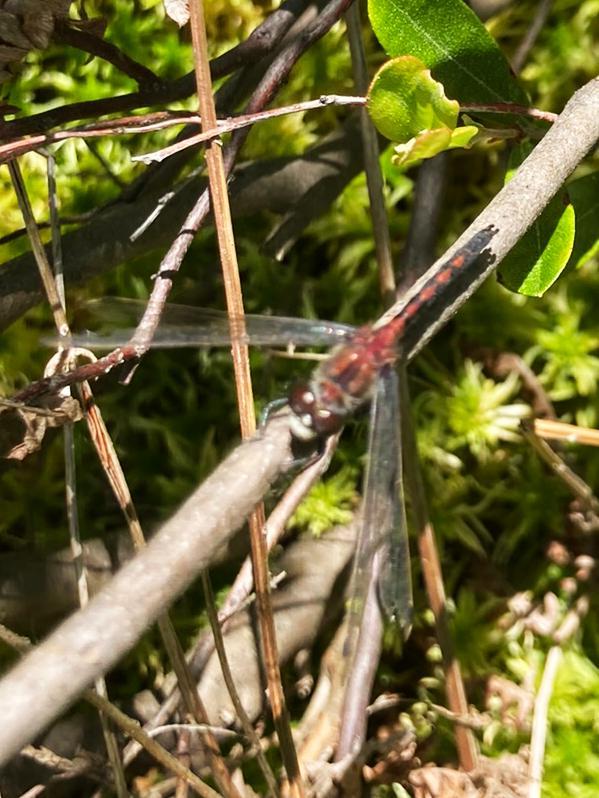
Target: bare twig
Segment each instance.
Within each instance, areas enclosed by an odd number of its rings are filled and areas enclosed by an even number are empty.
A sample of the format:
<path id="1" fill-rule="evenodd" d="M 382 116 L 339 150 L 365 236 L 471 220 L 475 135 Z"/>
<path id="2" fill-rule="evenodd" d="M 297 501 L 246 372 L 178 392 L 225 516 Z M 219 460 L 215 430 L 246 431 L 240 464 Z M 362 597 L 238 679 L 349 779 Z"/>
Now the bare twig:
<path id="1" fill-rule="evenodd" d="M 538 436 L 547 440 L 559 440 L 568 443 L 575 443 L 583 445 L 599 446 L 599 430 L 558 421 L 551 419 L 539 419 L 534 420 L 533 425 L 534 433 Z"/>
<path id="2" fill-rule="evenodd" d="M 0 144 L 0 164 L 5 163 L 27 152 L 72 138 L 91 139 L 110 135 L 143 134 L 180 125 L 200 124 L 200 118 L 197 114 L 178 111 L 164 111 L 98 122 L 78 128 L 73 128 L 29 136 L 24 139 Z M 367 100 L 364 96 L 323 95 L 317 99 L 301 102 L 252 114 L 246 114 L 217 120 L 217 128 L 184 138 L 173 144 L 156 151 L 134 156 L 130 160 L 146 163 L 159 162 L 172 155 L 193 146 L 213 140 L 220 136 L 261 122 L 287 115 L 325 108 L 331 105 L 346 106 L 363 106 Z"/>
<path id="3" fill-rule="evenodd" d="M 325 108 L 331 105 L 348 106 L 364 106 L 366 102 L 365 96 L 323 95 L 316 100 L 310 100 L 283 107 L 250 114 L 246 114 L 224 120 L 217 120 L 214 128 L 206 129 L 200 134 L 190 136 L 174 144 L 153 152 L 146 153 L 133 157 L 132 161 L 140 161 L 147 164 L 154 162 L 161 162 L 166 158 L 187 148 L 219 138 L 221 135 L 248 127 L 259 122 L 295 113 L 303 113 L 310 110 Z"/>
<path id="4" fill-rule="evenodd" d="M 418 535 L 418 546 L 427 595 L 434 616 L 437 637 L 442 654 L 446 683 L 447 698 L 450 709 L 456 716 L 467 716 L 469 711 L 465 688 L 459 662 L 456 658 L 450 631 L 442 569 L 433 526 L 430 520 L 423 481 L 419 465 L 416 439 L 413 433 L 414 427 L 410 415 L 408 403 L 404 401 L 404 417 L 402 425 L 403 438 L 406 451 L 405 461 L 407 465 L 404 473 L 411 500 L 412 511 Z M 457 725 L 455 729 L 456 746 L 461 766 L 466 771 L 474 770 L 478 764 L 478 752 L 475 738 L 471 729 L 463 725 Z M 403 399 L 409 399 L 405 380 L 401 382 Z"/>
<path id="5" fill-rule="evenodd" d="M 575 473 L 548 443 L 536 434 L 536 421 L 534 432 L 531 428 L 530 422 L 525 421 L 521 423 L 522 433 L 537 453 L 552 470 L 564 483 L 576 498 L 596 516 L 599 516 L 599 501 L 595 496 L 591 487 L 579 476 Z"/>
<path id="6" fill-rule="evenodd" d="M 253 570 L 258 604 L 262 646 L 265 661 L 269 700 L 292 795 L 300 797 L 303 793 L 296 753 L 293 743 L 281 680 L 269 587 L 267 556 L 262 533 L 264 524 L 264 508 L 261 504 L 252 511 L 249 521 Z M 228 312 L 234 318 L 241 321 L 241 332 L 244 333 L 244 311 L 240 279 L 227 188 L 227 177 L 220 142 L 212 141 L 206 150 L 211 202 L 214 215 L 225 288 Z M 210 132 L 218 130 L 208 59 L 208 49 L 204 19 L 203 0 L 190 0 L 190 17 L 194 49 L 196 78 L 203 132 Z M 252 436 L 256 430 L 248 347 L 235 337 L 231 344 L 242 436 L 245 440 Z M 231 673 L 225 665 L 225 677 Z"/>
<path id="7" fill-rule="evenodd" d="M 30 242 L 38 268 L 43 287 L 54 318 L 56 328 L 59 335 L 64 336 L 68 335 L 69 329 L 65 314 L 50 265 L 37 228 L 18 162 L 14 161 L 9 164 L 9 170 Z"/>
<path id="8" fill-rule="evenodd" d="M 511 62 L 512 68 L 516 74 L 519 74 L 547 19 L 550 12 L 553 0 L 539 0 L 533 20 L 521 42 L 513 56 Z"/>

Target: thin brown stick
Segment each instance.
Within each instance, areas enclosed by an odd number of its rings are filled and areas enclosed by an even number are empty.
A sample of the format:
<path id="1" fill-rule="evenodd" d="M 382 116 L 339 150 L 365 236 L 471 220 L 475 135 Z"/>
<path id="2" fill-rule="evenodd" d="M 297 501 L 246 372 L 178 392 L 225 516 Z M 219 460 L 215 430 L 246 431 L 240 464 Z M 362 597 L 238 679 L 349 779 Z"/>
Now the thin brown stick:
<path id="1" fill-rule="evenodd" d="M 290 795 L 300 798 L 303 794 L 299 766 L 291 732 L 279 667 L 279 662 L 270 592 L 267 555 L 263 536 L 264 508 L 260 504 L 251 514 L 249 520 L 252 559 L 262 645 L 270 705 L 280 744 L 282 757 L 289 781 Z M 243 318 L 244 310 L 228 194 L 226 172 L 220 142 L 214 141 L 207 146 L 206 155 L 211 201 L 214 216 L 224 280 L 228 313 L 238 321 Z M 190 17 L 195 60 L 195 69 L 203 131 L 208 132 L 218 130 L 208 58 L 208 52 L 202 0 L 190 0 Z M 231 343 L 242 435 L 246 440 L 256 432 L 248 347 L 234 337 Z M 242 321 L 240 333 L 244 332 Z"/>
<path id="2" fill-rule="evenodd" d="M 49 305 L 53 315 L 58 334 L 62 336 L 68 335 L 69 329 L 65 313 L 59 295 L 54 277 L 43 246 L 27 194 L 20 168 L 17 161 L 13 161 L 8 164 L 10 174 L 29 239 Z"/>
<path id="3" fill-rule="evenodd" d="M 7 162 L 25 153 L 62 141 L 74 138 L 86 140 L 110 135 L 143 134 L 180 125 L 200 124 L 200 118 L 197 114 L 178 111 L 164 111 L 97 122 L 81 127 L 45 133 L 6 143 L 0 145 L 0 164 Z M 145 163 L 160 162 L 172 155 L 188 148 L 217 138 L 222 135 L 271 119 L 287 115 L 325 108 L 331 105 L 346 106 L 363 106 L 367 99 L 362 96 L 356 97 L 330 94 L 321 96 L 317 99 L 300 102 L 251 114 L 245 114 L 217 120 L 217 130 L 212 129 L 185 138 L 159 150 L 133 156 L 131 160 Z"/>
<path id="4" fill-rule="evenodd" d="M 564 483 L 576 498 L 580 500 L 595 516 L 599 516 L 599 502 L 592 489 L 581 477 L 574 472 L 551 446 L 531 429 L 528 421 L 522 421 L 521 430 L 526 439 L 541 458 Z"/>
<path id="5" fill-rule="evenodd" d="M 411 506 L 416 528 L 418 532 L 418 545 L 425 586 L 430 606 L 433 612 L 437 637 L 442 654 L 446 683 L 447 700 L 451 711 L 457 716 L 467 716 L 469 711 L 466 693 L 460 665 L 456 657 L 450 629 L 442 570 L 434 529 L 429 516 L 425 490 L 419 465 L 417 447 L 408 401 L 409 397 L 405 378 L 400 381 L 402 389 L 402 402 L 404 417 L 402 423 L 403 440 L 406 451 L 405 462 L 410 465 L 404 470 L 404 476 L 411 498 Z M 478 763 L 478 750 L 475 738 L 471 729 L 462 725 L 455 725 L 455 741 L 461 767 L 466 771 L 474 770 Z"/>
<path id="6" fill-rule="evenodd" d="M 146 164 L 162 161 L 166 158 L 192 146 L 207 142 L 227 133 L 242 129 L 257 123 L 286 115 L 327 107 L 331 105 L 348 106 L 364 106 L 366 102 L 366 96 L 323 95 L 316 100 L 306 101 L 279 108 L 272 109 L 251 114 L 246 114 L 224 120 L 216 120 L 216 128 L 205 129 L 202 133 L 188 137 L 173 144 L 156 151 L 141 154 L 133 157 L 132 161 L 140 161 Z"/>
<path id="7" fill-rule="evenodd" d="M 533 425 L 534 433 L 538 436 L 547 440 L 557 440 L 569 443 L 575 443 L 583 445 L 595 446 L 599 446 L 599 430 L 557 421 L 550 419 L 543 419 L 539 418 L 534 420 Z"/>
<path id="8" fill-rule="evenodd" d="M 434 616 L 437 638 L 442 652 L 448 705 L 454 716 L 466 716 L 469 711 L 465 687 L 459 662 L 456 658 L 447 613 L 447 606 L 442 569 L 434 529 L 430 518 L 419 458 L 414 424 L 411 417 L 411 408 L 405 364 L 400 364 L 400 401 L 403 414 L 401 436 L 404 462 L 403 477 L 411 499 L 412 514 L 418 537 L 418 545 L 426 592 Z M 460 765 L 466 772 L 474 770 L 478 763 L 478 749 L 475 736 L 470 728 L 463 726 L 455 726 L 455 743 Z M 408 235 L 409 245 L 402 262 L 402 266 L 408 274 L 422 271 L 423 259 L 428 258 L 432 261 L 432 252 L 426 250 L 427 242 L 432 249 L 433 239 L 425 234 L 425 241 L 417 242 L 414 232 Z M 418 195 L 419 202 L 415 205 L 410 227 L 422 231 L 435 226 L 439 205 L 422 191 Z M 431 164 L 426 164 L 425 169 L 431 169 Z M 429 189 L 436 190 L 426 181 Z"/>
<path id="9" fill-rule="evenodd" d="M 53 314 L 56 327 L 59 335 L 66 335 L 69 331 L 66 315 L 66 311 L 59 224 L 54 175 L 54 161 L 51 157 L 48 162 L 48 188 L 52 236 L 52 248 L 55 272 L 51 269 L 30 204 L 26 188 L 17 162 L 11 163 L 9 167 L 32 249 Z M 72 422 L 67 422 L 63 429 L 63 445 L 65 464 L 65 496 L 69 533 L 70 546 L 76 571 L 77 587 L 80 607 L 85 607 L 89 600 L 87 573 L 83 562 L 77 502 L 77 492 L 75 462 L 74 429 Z M 127 798 L 128 794 L 125 776 L 116 738 L 105 716 L 100 712 L 100 721 L 108 757 L 112 768 L 117 795 L 121 798 Z M 107 688 L 103 676 L 98 676 L 95 681 L 95 691 L 103 697 L 107 698 Z M 66 392 L 70 395 L 70 388 L 65 388 Z"/>

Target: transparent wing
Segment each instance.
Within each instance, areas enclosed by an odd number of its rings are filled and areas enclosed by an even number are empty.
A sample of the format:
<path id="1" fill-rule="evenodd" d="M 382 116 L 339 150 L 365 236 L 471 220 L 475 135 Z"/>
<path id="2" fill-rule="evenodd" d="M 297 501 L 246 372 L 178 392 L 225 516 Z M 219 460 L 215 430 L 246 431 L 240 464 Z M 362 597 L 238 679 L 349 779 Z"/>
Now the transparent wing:
<path id="1" fill-rule="evenodd" d="M 390 368 L 383 376 L 383 380 L 389 380 L 391 397 L 390 405 L 392 416 L 393 443 L 395 472 L 390 477 L 389 484 L 390 520 L 382 544 L 383 556 L 382 560 L 383 564 L 378 585 L 379 599 L 387 617 L 393 620 L 407 638 L 412 624 L 413 602 L 409 542 L 403 479 L 403 448 L 401 440 L 400 395 L 397 383 L 397 373 Z"/>
<path id="2" fill-rule="evenodd" d="M 332 346 L 348 339 L 354 331 L 353 327 L 333 322 L 296 318 L 250 315 L 245 316 L 245 334 L 242 334 L 242 321 L 233 319 L 231 323 L 227 314 L 221 311 L 181 305 L 167 305 L 159 327 L 152 343 L 152 348 L 164 348 L 218 346 L 228 345 L 233 337 L 247 344 L 269 346 Z M 88 306 L 92 316 L 102 321 L 103 326 L 117 324 L 120 328 L 105 333 L 87 332 L 72 334 L 72 344 L 95 350 L 110 349 L 127 343 L 132 336 L 135 323 L 142 315 L 146 303 L 142 301 L 111 298 L 92 301 Z"/>
<path id="3" fill-rule="evenodd" d="M 406 634 L 411 625 L 412 597 L 407 528 L 401 476 L 401 457 L 397 378 L 391 367 L 385 367 L 379 377 L 371 407 L 368 464 L 365 472 L 362 530 L 357 547 L 351 593 L 349 636 L 356 635 L 361 623 L 362 614 L 375 558 L 378 554 L 381 564 L 378 588 L 379 599 L 385 613 L 396 621 Z"/>

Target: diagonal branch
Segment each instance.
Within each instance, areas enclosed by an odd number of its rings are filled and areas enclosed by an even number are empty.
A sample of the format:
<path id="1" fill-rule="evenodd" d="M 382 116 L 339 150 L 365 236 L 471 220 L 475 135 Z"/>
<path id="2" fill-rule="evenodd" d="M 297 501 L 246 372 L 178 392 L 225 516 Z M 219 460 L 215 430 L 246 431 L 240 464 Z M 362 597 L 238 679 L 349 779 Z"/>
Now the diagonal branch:
<path id="1" fill-rule="evenodd" d="M 5 764 L 18 750 L 65 710 L 96 677 L 111 668 L 135 643 L 146 627 L 161 614 L 201 571 L 209 566 L 219 547 L 233 535 L 279 474 L 290 466 L 289 435 L 287 418 L 273 419 L 263 435 L 240 445 L 192 495 L 164 525 L 143 551 L 127 564 L 107 586 L 88 605 L 65 622 L 43 643 L 14 668 L 0 683 L 0 706 L 4 720 L 0 727 L 0 764 Z"/>
<path id="2" fill-rule="evenodd" d="M 240 445 L 216 470 L 165 525 L 143 552 L 136 556 L 88 606 L 65 622 L 39 647 L 0 682 L 0 765 L 6 762 L 22 746 L 65 709 L 95 677 L 107 671 L 134 644 L 143 631 L 194 578 L 201 569 L 208 567 L 217 548 L 231 537 L 282 470 L 289 466 L 289 431 L 286 417 L 274 418 L 263 435 Z M 599 79 L 592 80 L 571 98 L 556 124 L 527 159 L 516 176 L 491 203 L 461 241 L 493 222 L 500 228 L 492 243 L 497 258 L 462 296 L 454 300 L 433 324 L 433 332 L 438 331 L 451 314 L 469 297 L 534 220 L 599 137 Z M 407 354 L 412 357 L 432 334 L 413 342 Z"/>

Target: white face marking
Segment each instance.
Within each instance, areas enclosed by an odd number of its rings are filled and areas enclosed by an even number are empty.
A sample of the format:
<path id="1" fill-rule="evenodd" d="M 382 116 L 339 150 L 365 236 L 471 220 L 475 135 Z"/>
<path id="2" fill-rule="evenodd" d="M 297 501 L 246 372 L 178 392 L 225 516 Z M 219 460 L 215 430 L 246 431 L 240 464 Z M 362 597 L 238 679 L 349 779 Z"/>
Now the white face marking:
<path id="1" fill-rule="evenodd" d="M 300 417 L 292 412 L 290 419 L 290 429 L 292 434 L 296 439 L 304 441 L 311 441 L 317 436 L 312 427 L 312 419 L 307 413 Z"/>
<path id="2" fill-rule="evenodd" d="M 314 396 L 312 391 L 308 390 L 306 390 L 302 395 L 302 401 L 306 404 L 311 404 L 315 401 Z"/>

